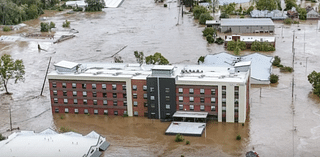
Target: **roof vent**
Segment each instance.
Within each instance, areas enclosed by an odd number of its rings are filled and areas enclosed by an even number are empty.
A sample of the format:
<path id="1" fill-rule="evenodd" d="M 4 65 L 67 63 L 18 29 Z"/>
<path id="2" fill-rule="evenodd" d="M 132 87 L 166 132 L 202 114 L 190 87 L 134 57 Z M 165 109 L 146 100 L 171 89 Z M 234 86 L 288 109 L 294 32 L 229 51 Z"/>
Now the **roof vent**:
<path id="1" fill-rule="evenodd" d="M 94 75 L 98 75 L 104 73 L 102 71 L 98 71 L 98 72 L 92 74 Z"/>
<path id="2" fill-rule="evenodd" d="M 201 78 L 205 77 L 205 75 L 200 75 L 199 78 Z"/>
<path id="3" fill-rule="evenodd" d="M 185 73 L 185 71 L 183 70 L 181 70 L 181 73 Z"/>

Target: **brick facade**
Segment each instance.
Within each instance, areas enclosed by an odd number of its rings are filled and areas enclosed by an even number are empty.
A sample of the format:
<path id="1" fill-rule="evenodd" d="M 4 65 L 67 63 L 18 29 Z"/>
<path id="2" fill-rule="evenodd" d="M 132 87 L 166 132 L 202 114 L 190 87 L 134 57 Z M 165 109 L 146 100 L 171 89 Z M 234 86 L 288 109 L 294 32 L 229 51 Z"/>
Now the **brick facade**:
<path id="1" fill-rule="evenodd" d="M 132 93 L 133 99 L 132 97 L 133 111 L 133 115 L 136 116 L 142 117 L 146 116 L 148 112 L 147 101 L 147 96 L 146 98 L 147 93 L 147 89 L 146 80 L 140 80 L 132 79 L 131 81 L 132 89 Z M 132 87 L 134 86 L 138 87 L 135 89 Z"/>

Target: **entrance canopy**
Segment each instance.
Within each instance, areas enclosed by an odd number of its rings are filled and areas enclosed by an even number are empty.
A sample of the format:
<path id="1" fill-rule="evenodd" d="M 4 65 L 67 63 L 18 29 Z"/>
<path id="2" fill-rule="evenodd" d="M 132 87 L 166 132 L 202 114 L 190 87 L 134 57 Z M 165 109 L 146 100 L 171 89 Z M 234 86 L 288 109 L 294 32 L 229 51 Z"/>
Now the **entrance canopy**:
<path id="1" fill-rule="evenodd" d="M 208 112 L 198 112 L 182 111 L 176 111 L 173 116 L 175 118 L 179 118 L 177 117 L 181 118 L 185 117 L 186 118 L 206 118 L 208 114 Z"/>

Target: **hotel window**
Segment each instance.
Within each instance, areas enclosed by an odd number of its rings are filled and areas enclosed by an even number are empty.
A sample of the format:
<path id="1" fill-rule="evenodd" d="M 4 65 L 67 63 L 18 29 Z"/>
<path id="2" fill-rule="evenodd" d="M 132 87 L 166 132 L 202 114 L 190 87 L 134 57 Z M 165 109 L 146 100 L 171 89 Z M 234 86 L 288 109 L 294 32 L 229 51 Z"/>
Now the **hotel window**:
<path id="1" fill-rule="evenodd" d="M 216 99 L 215 98 L 211 98 L 211 103 L 216 103 Z"/>
<path id="2" fill-rule="evenodd" d="M 106 84 L 102 84 L 102 89 L 106 89 Z"/>
<path id="3" fill-rule="evenodd" d="M 83 104 L 86 105 L 87 103 L 87 99 L 83 99 Z"/>
<path id="4" fill-rule="evenodd" d="M 211 111 L 215 111 L 215 106 L 211 106 Z"/>
<path id="5" fill-rule="evenodd" d="M 204 105 L 200 105 L 200 110 L 203 111 L 205 110 L 205 106 Z"/>
<path id="6" fill-rule="evenodd" d="M 151 106 L 150 104 L 151 108 L 155 108 L 155 104 L 151 104 Z"/>
<path id="7" fill-rule="evenodd" d="M 125 93 L 123 93 L 123 98 L 127 98 L 127 94 Z"/>
<path id="8" fill-rule="evenodd" d="M 117 93 L 113 93 L 113 98 L 117 98 Z"/>
<path id="9" fill-rule="evenodd" d="M 155 100 L 155 96 L 150 96 L 150 100 Z"/>
<path id="10" fill-rule="evenodd" d="M 234 107 L 235 112 L 238 112 L 239 107 L 238 109 L 238 107 Z"/>
<path id="11" fill-rule="evenodd" d="M 137 97 L 137 93 L 133 93 L 133 98 L 136 99 Z"/>
<path id="12" fill-rule="evenodd" d="M 97 100 L 93 100 L 93 105 L 97 105 Z"/>
<path id="13" fill-rule="evenodd" d="M 76 88 L 76 83 L 72 83 L 72 88 Z"/>
<path id="14" fill-rule="evenodd" d="M 179 96 L 179 102 L 183 102 L 183 96 Z"/>
<path id="15" fill-rule="evenodd" d="M 168 104 L 166 104 L 166 109 L 170 109 L 170 105 Z"/>
<path id="16" fill-rule="evenodd" d="M 226 107 L 224 106 L 222 106 L 222 111 L 225 112 L 226 111 Z"/>
<path id="17" fill-rule="evenodd" d="M 94 114 L 98 114 L 98 109 L 94 109 Z"/>
<path id="18" fill-rule="evenodd" d="M 124 106 L 127 106 L 127 101 L 123 101 Z"/>
<path id="19" fill-rule="evenodd" d="M 145 99 L 147 99 L 147 94 L 144 94 L 143 97 Z"/>
<path id="20" fill-rule="evenodd" d="M 116 84 L 112 84 L 112 90 L 116 90 L 117 89 L 117 85 Z"/>
<path id="21" fill-rule="evenodd" d="M 84 109 L 84 114 L 88 114 L 88 109 Z"/>
<path id="22" fill-rule="evenodd" d="M 222 98 L 222 102 L 226 102 L 226 98 Z"/>
<path id="23" fill-rule="evenodd" d="M 170 88 L 165 88 L 165 92 L 168 93 L 170 92 Z"/>
<path id="24" fill-rule="evenodd" d="M 108 110 L 104 110 L 104 115 L 108 115 Z"/>
<path id="25" fill-rule="evenodd" d="M 103 97 L 107 97 L 107 93 L 103 93 Z"/>
<path id="26" fill-rule="evenodd" d="M 190 110 L 194 110 L 194 105 L 190 105 Z"/>
<path id="27" fill-rule="evenodd" d="M 77 99 L 74 99 L 74 104 L 78 104 L 78 103 Z"/>
<path id="28" fill-rule="evenodd" d="M 205 102 L 205 98 L 204 97 L 200 97 L 200 102 L 203 103 Z"/>
<path id="29" fill-rule="evenodd" d="M 68 99 L 64 99 L 64 104 L 67 104 L 68 103 Z"/>
<path id="30" fill-rule="evenodd" d="M 125 90 L 126 90 L 126 85 L 122 85 L 122 89 Z"/>
<path id="31" fill-rule="evenodd" d="M 171 116 L 170 112 L 167 112 L 166 115 L 166 117 L 170 117 Z"/>
<path id="32" fill-rule="evenodd" d="M 145 91 L 147 91 L 147 86 L 145 84 L 143 87 L 144 92 Z"/>
<path id="33" fill-rule="evenodd" d="M 137 90 L 137 85 L 133 85 L 132 89 L 135 90 Z"/>
<path id="34" fill-rule="evenodd" d="M 58 103 L 58 98 L 54 98 L 54 103 Z"/>
<path id="35" fill-rule="evenodd" d="M 77 91 L 73 91 L 73 96 L 77 96 Z"/>
<path id="36" fill-rule="evenodd" d="M 84 89 L 86 89 L 86 84 L 84 82 L 82 85 L 83 90 Z"/>
<path id="37" fill-rule="evenodd" d="M 194 89 L 192 88 L 189 89 L 189 94 L 194 94 Z"/>
<path id="38" fill-rule="evenodd" d="M 62 83 L 62 87 L 65 88 L 66 88 L 66 83 Z"/>
<path id="39" fill-rule="evenodd" d="M 211 95 L 216 95 L 216 89 L 211 89 Z"/>
<path id="40" fill-rule="evenodd" d="M 117 101 L 115 99 L 113 102 L 114 107 L 115 106 L 117 106 Z"/>
<path id="41" fill-rule="evenodd" d="M 92 84 L 92 89 L 96 89 L 96 84 Z"/>
<path id="42" fill-rule="evenodd" d="M 136 101 L 134 101 L 134 106 L 137 107 L 138 106 L 138 102 Z"/>
<path id="43" fill-rule="evenodd" d="M 65 108 L 65 113 L 68 113 L 69 112 L 68 108 Z"/>
<path id="44" fill-rule="evenodd" d="M 154 87 L 150 87 L 150 92 L 154 92 Z"/>
<path id="45" fill-rule="evenodd" d="M 144 106 L 144 107 L 148 107 L 148 105 L 145 101 Z"/>
<path id="46" fill-rule="evenodd" d="M 239 97 L 239 86 L 235 86 L 234 89 L 234 96 L 237 100 Z"/>
<path id="47" fill-rule="evenodd" d="M 59 108 L 55 108 L 55 113 L 59 113 Z"/>
<path id="48" fill-rule="evenodd" d="M 54 90 L 53 93 L 54 96 L 58 95 L 57 94 L 57 90 Z"/>
<path id="49" fill-rule="evenodd" d="M 170 101 L 170 96 L 165 96 L 166 100 L 166 101 Z"/>
<path id="50" fill-rule="evenodd" d="M 200 94 L 204 94 L 205 92 L 205 90 L 204 89 L 200 89 Z"/>
<path id="51" fill-rule="evenodd" d="M 191 102 L 194 102 L 194 97 L 189 97 L 189 101 Z"/>
<path id="52" fill-rule="evenodd" d="M 183 110 L 183 105 L 179 105 L 179 110 Z"/>
<path id="53" fill-rule="evenodd" d="M 78 109 L 74 109 L 74 111 L 77 115 L 78 112 Z"/>
<path id="54" fill-rule="evenodd" d="M 114 115 L 118 115 L 118 111 L 114 111 Z"/>
<path id="55" fill-rule="evenodd" d="M 87 92 L 85 91 L 83 91 L 83 97 L 86 97 L 87 96 Z"/>
<path id="56" fill-rule="evenodd" d="M 134 111 L 134 116 L 138 116 L 138 111 Z"/>
<path id="57" fill-rule="evenodd" d="M 97 97 L 97 93 L 96 92 L 92 92 L 93 97 Z"/>
<path id="58" fill-rule="evenodd" d="M 178 88 L 179 94 L 183 94 L 183 88 L 179 88 L 179 90 Z"/>
<path id="59" fill-rule="evenodd" d="M 67 91 L 63 91 L 63 96 L 67 96 Z"/>
<path id="60" fill-rule="evenodd" d="M 56 88 L 56 82 L 53 82 L 52 85 L 53 88 Z"/>
<path id="61" fill-rule="evenodd" d="M 222 96 L 226 96 L 226 86 L 222 86 Z"/>
<path id="62" fill-rule="evenodd" d="M 107 100 L 103 100 L 103 105 L 107 105 L 108 103 L 108 101 Z"/>

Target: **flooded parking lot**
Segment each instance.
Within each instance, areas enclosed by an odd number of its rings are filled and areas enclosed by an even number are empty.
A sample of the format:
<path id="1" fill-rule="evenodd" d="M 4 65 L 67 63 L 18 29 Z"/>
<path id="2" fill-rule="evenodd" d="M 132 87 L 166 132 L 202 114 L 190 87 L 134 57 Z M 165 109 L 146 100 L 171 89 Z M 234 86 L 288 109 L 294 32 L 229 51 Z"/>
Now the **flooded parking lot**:
<path id="1" fill-rule="evenodd" d="M 10 83 L 9 90 L 13 95 L 0 95 L 0 133 L 8 136 L 11 132 L 5 131 L 10 128 L 9 110 L 11 105 L 13 128 L 18 127 L 23 130 L 32 130 L 39 132 L 49 127 L 59 130 L 62 126 L 67 127 L 79 133 L 86 134 L 94 130 L 106 137 L 111 145 L 103 156 L 179 156 L 183 154 L 187 156 L 242 156 L 245 152 L 253 149 L 263 156 L 320 156 L 320 149 L 320 111 L 319 98 L 311 93 L 312 87 L 307 80 L 307 75 L 314 70 L 320 71 L 318 50 L 320 46 L 318 41 L 320 34 L 318 27 L 318 21 L 308 21 L 293 25 L 283 25 L 281 21 L 275 22 L 276 51 L 262 54 L 280 57 L 283 65 L 292 66 L 293 55 L 292 50 L 293 30 L 295 30 L 295 50 L 294 73 L 280 73 L 278 68 L 273 67 L 273 73 L 279 74 L 279 83 L 272 85 L 252 85 L 250 94 L 251 110 L 245 125 L 213 122 L 208 123 L 206 134 L 201 137 L 185 137 L 192 145 L 174 142 L 174 136 L 163 135 L 169 123 L 138 117 L 119 117 L 90 115 L 52 114 L 50 104 L 48 83 L 45 87 L 43 95 L 39 97 L 49 58 L 52 57 L 52 63 L 64 60 L 79 62 L 113 62 L 112 55 L 125 46 L 128 46 L 118 54 L 127 63 L 136 62 L 133 54 L 135 50 L 142 51 L 147 55 L 159 52 L 168 59 L 170 63 L 196 64 L 198 57 L 203 55 L 218 53 L 224 50 L 223 46 L 214 44 L 208 45 L 202 35 L 203 26 L 197 25 L 190 14 L 185 14 L 183 18 L 179 15 L 179 8 L 175 2 L 168 4 L 168 8 L 164 8 L 162 3 L 156 4 L 152 1 L 141 2 L 130 0 L 126 0 L 120 8 L 108 8 L 100 13 L 79 13 L 71 14 L 46 12 L 49 21 L 55 22 L 57 27 L 57 36 L 69 31 L 62 28 L 62 22 L 67 19 L 71 21 L 71 27 L 79 31 L 75 38 L 56 44 L 49 41 L 19 41 L 12 43 L 0 42 L 1 54 L 8 53 L 16 59 L 23 59 L 26 69 L 25 82 Z M 22 33 L 33 33 L 39 31 L 39 19 L 26 22 L 28 26 L 17 32 L 4 33 L 0 31 L 0 35 L 18 35 Z M 38 51 L 38 44 L 48 52 Z M 292 80 L 294 76 L 294 91 L 292 95 Z M 241 142 L 236 140 L 238 133 L 242 138 Z M 248 54 L 253 52 L 245 51 L 240 54 Z M 52 65 L 49 70 L 54 70 Z"/>

